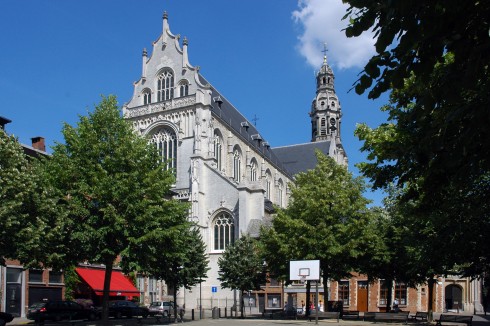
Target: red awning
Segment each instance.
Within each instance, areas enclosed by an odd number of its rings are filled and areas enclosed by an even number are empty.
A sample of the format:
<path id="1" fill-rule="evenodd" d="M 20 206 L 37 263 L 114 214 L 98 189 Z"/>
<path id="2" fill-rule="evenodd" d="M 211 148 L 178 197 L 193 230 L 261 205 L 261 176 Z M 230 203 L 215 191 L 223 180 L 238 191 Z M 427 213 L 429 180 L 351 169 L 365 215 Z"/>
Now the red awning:
<path id="1" fill-rule="evenodd" d="M 118 271 L 112 271 L 111 281 L 110 286 L 110 296 L 140 296 L 140 292 L 131 282 L 128 278 Z M 96 269 L 88 268 L 76 268 L 76 271 L 81 278 L 92 288 L 96 295 L 103 295 L 104 281 L 105 274 L 105 270 Z"/>

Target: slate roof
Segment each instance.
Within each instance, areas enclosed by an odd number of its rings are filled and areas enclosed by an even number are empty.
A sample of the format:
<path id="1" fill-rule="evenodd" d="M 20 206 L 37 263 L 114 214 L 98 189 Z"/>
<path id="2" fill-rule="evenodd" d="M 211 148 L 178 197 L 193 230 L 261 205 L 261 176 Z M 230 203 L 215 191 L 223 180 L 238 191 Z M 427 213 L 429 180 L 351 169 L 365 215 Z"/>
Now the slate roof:
<path id="1" fill-rule="evenodd" d="M 329 153 L 330 141 L 319 141 L 315 142 L 279 147 L 277 147 L 272 149 L 275 155 L 281 161 L 283 165 L 292 175 L 312 169 L 314 169 L 317 163 L 315 152 L 318 149 L 324 154 L 328 156 Z"/>
<path id="2" fill-rule="evenodd" d="M 199 75 L 200 79 L 205 83 L 209 84 L 212 92 L 212 106 L 211 110 L 216 118 L 236 132 L 244 141 L 248 143 L 250 147 L 255 148 L 264 157 L 279 170 L 292 179 L 292 174 L 287 170 L 265 139 L 263 139 L 256 127 L 247 119 L 219 92 L 201 75 Z M 213 100 L 219 96 L 222 102 L 221 107 Z M 244 127 L 241 123 L 246 123 L 249 127 Z M 256 138 L 259 136 L 260 140 Z"/>

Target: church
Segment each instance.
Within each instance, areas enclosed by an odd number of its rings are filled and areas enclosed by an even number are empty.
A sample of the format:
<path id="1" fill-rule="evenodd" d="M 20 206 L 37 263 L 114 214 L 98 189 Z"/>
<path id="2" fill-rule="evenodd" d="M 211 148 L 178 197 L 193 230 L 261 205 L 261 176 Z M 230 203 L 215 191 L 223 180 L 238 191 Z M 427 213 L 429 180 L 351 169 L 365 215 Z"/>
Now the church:
<path id="1" fill-rule="evenodd" d="M 207 250 L 211 268 L 206 279 L 197 288 L 190 291 L 180 291 L 179 296 L 188 308 L 195 307 L 197 302 L 202 302 L 203 307 L 215 306 L 220 300 L 230 307 L 236 296 L 231 290 L 221 288 L 218 279 L 218 259 L 226 248 L 244 233 L 257 236 L 261 225 L 268 219 L 273 211 L 273 206 L 286 207 L 288 203 L 288 184 L 292 182 L 295 174 L 316 167 L 315 151 L 319 150 L 332 157 L 340 164 L 347 165 L 347 157 L 341 141 L 341 106 L 334 87 L 334 74 L 327 62 L 326 56 L 316 76 L 316 90 L 312 89 L 313 100 L 310 111 L 304 110 L 311 118 L 311 142 L 275 148 L 264 139 L 259 130 L 222 94 L 199 73 L 199 66 L 192 65 L 189 59 L 187 39 L 171 32 L 167 13 L 163 14 L 162 34 L 153 42 L 151 53 L 143 49 L 141 75 L 134 85 L 133 97 L 123 106 L 123 116 L 131 122 L 135 130 L 150 140 L 159 149 L 162 159 L 169 160 L 169 167 L 176 171 L 176 180 L 173 189 L 176 198 L 192 203 L 188 218 L 200 228 Z M 282 293 L 270 289 L 268 297 L 249 298 L 255 307 L 257 299 L 261 305 L 283 307 Z M 163 291 L 158 284 L 144 284 L 156 280 L 139 280 L 141 288 L 153 288 L 153 292 L 146 291 L 145 301 L 157 300 Z"/>

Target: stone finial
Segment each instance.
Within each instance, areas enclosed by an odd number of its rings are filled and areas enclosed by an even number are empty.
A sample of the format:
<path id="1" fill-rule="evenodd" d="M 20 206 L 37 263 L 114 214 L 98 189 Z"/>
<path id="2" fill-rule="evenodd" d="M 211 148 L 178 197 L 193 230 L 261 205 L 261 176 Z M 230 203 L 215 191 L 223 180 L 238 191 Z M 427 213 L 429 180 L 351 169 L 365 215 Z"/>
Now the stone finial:
<path id="1" fill-rule="evenodd" d="M 185 46 L 189 45 L 188 44 L 188 40 L 184 35 L 183 44 Z"/>
<path id="2" fill-rule="evenodd" d="M 167 11 L 164 11 L 163 15 L 163 19 L 168 19 L 168 15 Z"/>
<path id="3" fill-rule="evenodd" d="M 147 52 L 146 48 L 144 48 L 142 54 L 145 58 L 147 56 Z"/>

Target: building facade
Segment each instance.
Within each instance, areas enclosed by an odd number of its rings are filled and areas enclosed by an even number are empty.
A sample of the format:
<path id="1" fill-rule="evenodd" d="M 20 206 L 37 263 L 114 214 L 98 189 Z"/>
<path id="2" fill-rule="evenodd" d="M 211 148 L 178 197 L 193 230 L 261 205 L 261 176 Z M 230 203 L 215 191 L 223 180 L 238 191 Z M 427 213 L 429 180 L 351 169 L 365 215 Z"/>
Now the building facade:
<path id="1" fill-rule="evenodd" d="M 206 279 L 198 286 L 189 291 L 180 291 L 179 300 L 191 309 L 199 306 L 208 307 L 219 305 L 230 306 L 236 299 L 236 294 L 229 290 L 221 288 L 218 279 L 218 259 L 226 248 L 242 235 L 246 233 L 257 236 L 261 225 L 271 218 L 274 206 L 287 207 L 289 192 L 288 186 L 292 181 L 295 173 L 316 167 L 315 149 L 335 158 L 340 164 L 347 164 L 347 158 L 340 139 L 341 115 L 340 103 L 335 93 L 333 72 L 325 61 L 317 76 L 317 93 L 310 112 L 312 128 L 312 142 L 273 149 L 252 123 L 248 120 L 215 88 L 199 72 L 199 67 L 190 64 L 188 53 L 188 40 L 170 32 L 167 13 L 163 15 L 162 33 L 153 44 L 151 55 L 143 49 L 141 77 L 134 84 L 134 95 L 123 107 L 123 116 L 132 123 L 135 130 L 147 137 L 159 150 L 161 156 L 176 173 L 176 180 L 173 189 L 178 199 L 192 203 L 188 218 L 200 228 L 207 250 L 211 268 Z M 168 296 L 165 286 L 148 279 L 139 281 L 144 289 L 157 289 L 157 291 L 143 290 L 145 301 Z M 282 307 L 283 301 L 282 286 L 270 285 L 271 298 L 251 298 L 250 303 L 266 305 L 270 302 Z"/>

